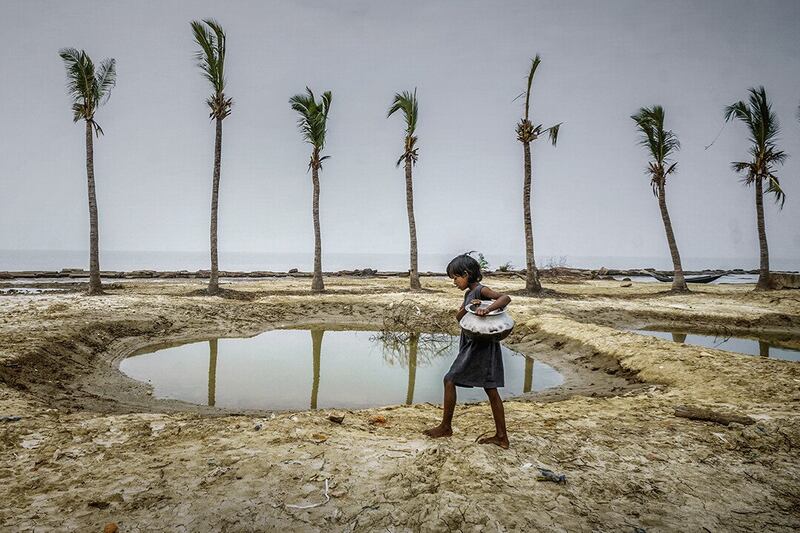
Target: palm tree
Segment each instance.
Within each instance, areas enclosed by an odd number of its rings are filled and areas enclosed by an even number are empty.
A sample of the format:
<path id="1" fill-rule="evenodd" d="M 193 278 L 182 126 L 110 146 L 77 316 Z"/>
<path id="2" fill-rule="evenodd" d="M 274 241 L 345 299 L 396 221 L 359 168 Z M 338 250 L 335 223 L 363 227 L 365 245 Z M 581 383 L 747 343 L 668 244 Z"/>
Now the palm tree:
<path id="1" fill-rule="evenodd" d="M 763 183 L 767 182 L 766 193 L 772 193 L 781 210 L 785 201 L 785 195 L 775 174 L 775 166 L 783 163 L 787 157 L 786 153 L 777 149 L 776 141 L 780 131 L 778 120 L 772 110 L 763 86 L 749 89 L 749 103 L 739 101 L 724 108 L 726 121 L 737 119 L 745 123 L 749 131 L 752 145 L 750 149 L 751 161 L 731 163 L 734 172 L 744 172 L 743 183 L 747 185 L 755 184 L 755 194 L 757 221 L 760 251 L 760 272 L 756 286 L 757 290 L 769 289 L 771 285 L 768 248 L 765 226 L 763 202 Z"/>
<path id="2" fill-rule="evenodd" d="M 408 381 L 407 388 L 406 405 L 411 405 L 413 402 L 415 387 L 416 374 L 418 358 L 418 353 L 420 336 L 419 333 L 411 333 L 410 335 L 408 347 Z"/>
<path id="3" fill-rule="evenodd" d="M 537 68 L 541 61 L 539 54 L 533 59 L 527 81 L 527 88 L 525 94 L 524 116 L 516 126 L 517 139 L 523 144 L 524 156 L 524 176 L 523 199 L 526 252 L 526 292 L 533 294 L 541 291 L 541 285 L 535 263 L 534 256 L 533 233 L 531 218 L 530 198 L 531 194 L 531 151 L 530 144 L 541 136 L 547 133 L 554 147 L 556 144 L 561 123 L 545 128 L 540 124 L 534 127 L 529 118 L 530 96 L 533 78 Z"/>
<path id="4" fill-rule="evenodd" d="M 319 171 L 322 167 L 322 162 L 331 156 L 320 156 L 325 144 L 327 121 L 333 94 L 329 91 L 324 92 L 318 103 L 312 91 L 306 86 L 306 94 L 298 94 L 290 98 L 291 108 L 299 113 L 298 126 L 305 141 L 313 146 L 308 167 L 312 172 L 313 195 L 312 207 L 315 241 L 314 272 L 312 282 L 312 291 L 319 292 L 324 290 L 321 261 L 321 240 L 319 220 Z"/>
<path id="5" fill-rule="evenodd" d="M 310 409 L 317 409 L 317 403 L 320 378 L 321 356 L 321 351 L 322 341 L 325 330 L 321 329 L 311 329 L 312 343 L 313 376 L 312 383 L 312 387 L 310 405 Z"/>
<path id="6" fill-rule="evenodd" d="M 677 170 L 677 162 L 669 163 L 670 157 L 681 147 L 678 138 L 671 130 L 664 131 L 664 109 L 660 106 L 656 105 L 650 108 L 642 108 L 631 117 L 636 123 L 641 135 L 640 144 L 647 149 L 653 160 L 649 162 L 647 170 L 651 178 L 652 193 L 657 197 L 673 264 L 674 273 L 672 285 L 672 292 L 687 292 L 688 288 L 683 273 L 680 257 L 667 207 L 665 195 L 666 177 Z"/>
<path id="7" fill-rule="evenodd" d="M 85 120 L 86 159 L 90 229 L 90 274 L 88 295 L 102 294 L 99 261 L 99 238 L 98 215 L 94 176 L 93 155 L 93 133 L 99 137 L 104 132 L 94 118 L 98 107 L 106 103 L 110 97 L 110 92 L 116 82 L 115 59 L 103 59 L 96 72 L 93 62 L 84 50 L 79 51 L 73 48 L 63 48 L 58 53 L 64 62 L 67 73 L 67 90 L 72 99 L 73 121 Z"/>
<path id="8" fill-rule="evenodd" d="M 222 136 L 222 121 L 231 114 L 232 99 L 224 95 L 225 88 L 224 65 L 226 49 L 226 36 L 219 23 L 212 19 L 205 19 L 201 22 L 192 21 L 191 26 L 196 44 L 200 47 L 195 56 L 204 78 L 210 82 L 213 90 L 212 95 L 207 98 L 206 102 L 210 109 L 209 117 L 215 121 L 216 131 L 212 191 L 210 234 L 211 269 L 208 292 L 211 296 L 219 293 L 218 271 L 217 228 Z"/>
<path id="9" fill-rule="evenodd" d="M 421 290 L 418 268 L 416 228 L 414 215 L 413 200 L 412 168 L 418 159 L 418 150 L 416 146 L 417 138 L 415 134 L 418 112 L 418 103 L 415 89 L 413 93 L 406 91 L 395 94 L 393 102 L 388 111 L 387 118 L 396 112 L 402 110 L 406 125 L 406 132 L 404 144 L 404 151 L 397 161 L 396 166 L 400 166 L 401 162 L 405 162 L 406 199 L 410 238 L 410 289 L 415 290 Z"/>
<path id="10" fill-rule="evenodd" d="M 216 400 L 216 374 L 217 366 L 218 344 L 218 339 L 209 339 L 209 350 L 210 354 L 209 365 L 208 388 L 208 406 L 215 406 Z"/>

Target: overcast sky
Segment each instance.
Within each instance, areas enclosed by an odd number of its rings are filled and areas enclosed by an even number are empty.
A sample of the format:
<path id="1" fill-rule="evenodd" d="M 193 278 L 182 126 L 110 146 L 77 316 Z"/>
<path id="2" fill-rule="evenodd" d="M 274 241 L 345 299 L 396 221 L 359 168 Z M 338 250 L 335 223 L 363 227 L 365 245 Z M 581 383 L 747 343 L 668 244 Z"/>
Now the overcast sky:
<path id="1" fill-rule="evenodd" d="M 334 92 L 325 153 L 331 156 L 321 173 L 321 227 L 325 252 L 407 252 L 408 239 L 403 172 L 393 166 L 402 149 L 403 125 L 400 116 L 385 117 L 394 92 L 418 88 L 420 160 L 414 171 L 415 204 L 420 252 L 433 253 L 478 249 L 497 256 L 524 251 L 522 216 L 522 148 L 513 131 L 522 111 L 522 100 L 512 101 L 523 89 L 532 55 L 542 55 L 531 98 L 534 122 L 563 123 L 557 148 L 543 139 L 533 144 L 533 209 L 537 256 L 669 256 L 659 211 L 644 170 L 647 160 L 630 117 L 640 106 L 663 105 L 667 124 L 680 138 L 679 170 L 667 185 L 668 204 L 679 248 L 684 257 L 758 257 L 753 189 L 742 186 L 728 164 L 747 157 L 747 135 L 743 124 L 727 124 L 712 147 L 705 150 L 723 128 L 723 107 L 746 97 L 748 87 L 764 84 L 782 125 L 780 145 L 791 157 L 778 172 L 788 199 L 782 212 L 766 201 L 768 238 L 772 257 L 800 258 L 800 123 L 795 116 L 800 99 L 800 1 L 568 1 L 560 2 L 378 1 L 192 2 L 144 1 L 1 1 L 0 27 L 6 46 L 2 57 L 0 171 L 0 249 L 88 249 L 88 222 L 83 125 L 73 124 L 59 48 L 84 48 L 96 63 L 107 56 L 117 59 L 118 81 L 109 101 L 95 116 L 106 133 L 94 145 L 102 250 L 207 250 L 214 133 L 205 100 L 211 89 L 195 67 L 190 20 L 215 17 L 228 33 L 227 92 L 235 101 L 231 115 L 224 123 L 219 236 L 223 269 L 225 251 L 313 252 L 309 147 L 302 141 L 287 99 L 305 88 Z"/>

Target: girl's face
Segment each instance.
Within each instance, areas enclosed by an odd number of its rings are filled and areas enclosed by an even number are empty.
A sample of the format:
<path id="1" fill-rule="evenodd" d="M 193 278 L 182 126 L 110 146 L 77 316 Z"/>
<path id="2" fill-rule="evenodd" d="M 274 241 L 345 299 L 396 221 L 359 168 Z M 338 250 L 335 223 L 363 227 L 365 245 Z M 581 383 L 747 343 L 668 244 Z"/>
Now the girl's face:
<path id="1" fill-rule="evenodd" d="M 461 275 L 456 275 L 452 277 L 455 286 L 462 290 L 466 289 L 469 286 L 468 275 L 465 273 Z"/>

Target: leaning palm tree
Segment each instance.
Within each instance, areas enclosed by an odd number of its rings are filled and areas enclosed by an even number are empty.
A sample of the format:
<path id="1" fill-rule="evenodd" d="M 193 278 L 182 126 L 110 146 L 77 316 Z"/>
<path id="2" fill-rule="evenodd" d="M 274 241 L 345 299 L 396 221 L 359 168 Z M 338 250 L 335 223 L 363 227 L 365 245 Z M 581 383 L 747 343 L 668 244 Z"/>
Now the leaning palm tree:
<path id="1" fill-rule="evenodd" d="M 312 291 L 319 292 L 324 290 L 321 261 L 321 240 L 319 218 L 319 171 L 322 167 L 322 162 L 331 156 L 320 156 L 325 144 L 328 115 L 333 97 L 330 91 L 325 91 L 318 103 L 312 91 L 306 86 L 306 94 L 297 94 L 289 99 L 291 108 L 299 113 L 298 126 L 305 141 L 313 146 L 308 167 L 311 171 L 312 176 L 313 194 L 312 207 L 315 242 L 314 269 L 312 284 Z"/>
<path id="2" fill-rule="evenodd" d="M 415 134 L 418 112 L 418 103 L 415 89 L 413 93 L 406 91 L 395 94 L 393 102 L 388 111 L 387 118 L 396 112 L 402 110 L 406 125 L 406 133 L 404 143 L 404 151 L 397 161 L 395 166 L 400 167 L 401 162 L 405 163 L 406 200 L 410 238 L 410 289 L 415 290 L 421 290 L 418 268 L 417 239 L 413 203 L 412 167 L 418 161 L 418 150 L 416 143 L 418 139 Z"/>
<path id="3" fill-rule="evenodd" d="M 757 290 L 769 289 L 771 284 L 768 247 L 765 226 L 763 202 L 763 183 L 767 182 L 766 193 L 772 193 L 781 210 L 785 201 L 785 195 L 775 174 L 775 166 L 783 163 L 787 157 L 786 153 L 777 149 L 776 141 L 780 131 L 778 120 L 772 110 L 763 86 L 749 89 L 749 103 L 739 101 L 724 108 L 726 121 L 737 119 L 745 123 L 749 131 L 752 145 L 750 149 L 751 160 L 744 162 L 733 162 L 732 167 L 735 172 L 744 172 L 743 183 L 747 185 L 755 184 L 755 196 L 760 255 L 760 272 L 756 286 Z"/>
<path id="4" fill-rule="evenodd" d="M 208 290 L 209 295 L 213 295 L 219 293 L 218 276 L 218 260 L 217 237 L 218 203 L 221 164 L 222 122 L 231 113 L 232 99 L 225 95 L 225 86 L 224 67 L 226 48 L 226 36 L 219 23 L 212 19 L 205 19 L 201 22 L 192 20 L 191 26 L 196 44 L 200 47 L 195 56 L 204 78 L 210 81 L 213 91 L 206 101 L 210 109 L 209 117 L 215 121 L 216 130 L 212 190 L 210 236 L 211 269 Z"/>
<path id="5" fill-rule="evenodd" d="M 516 126 L 517 139 L 523 144 L 524 156 L 524 176 L 523 201 L 526 253 L 526 292 L 532 295 L 541 291 L 541 284 L 535 264 L 530 200 L 531 192 L 531 143 L 546 133 L 555 147 L 561 123 L 545 128 L 540 124 L 535 127 L 529 118 L 530 96 L 533 78 L 537 68 L 541 61 L 538 53 L 532 61 L 527 81 L 527 88 L 525 94 L 524 116 Z"/>
<path id="6" fill-rule="evenodd" d="M 58 52 L 64 62 L 67 73 L 67 88 L 72 101 L 73 121 L 85 120 L 86 159 L 90 229 L 90 273 L 88 294 L 93 295 L 102 294 L 99 260 L 99 238 L 98 215 L 94 176 L 93 155 L 93 133 L 99 137 L 104 132 L 94 118 L 98 107 L 106 103 L 116 82 L 115 59 L 103 59 L 96 72 L 93 63 L 85 51 L 66 47 Z"/>
<path id="7" fill-rule="evenodd" d="M 666 177 L 677 170 L 677 161 L 670 164 L 669 159 L 680 147 L 679 139 L 672 131 L 664 129 L 664 109 L 660 106 L 656 105 L 650 108 L 642 108 L 631 117 L 636 123 L 641 135 L 640 144 L 646 148 L 653 160 L 649 162 L 647 172 L 650 176 L 653 193 L 657 198 L 672 260 L 674 272 L 672 286 L 672 292 L 687 292 L 688 288 L 683 273 L 680 257 L 667 207 L 665 195 Z"/>

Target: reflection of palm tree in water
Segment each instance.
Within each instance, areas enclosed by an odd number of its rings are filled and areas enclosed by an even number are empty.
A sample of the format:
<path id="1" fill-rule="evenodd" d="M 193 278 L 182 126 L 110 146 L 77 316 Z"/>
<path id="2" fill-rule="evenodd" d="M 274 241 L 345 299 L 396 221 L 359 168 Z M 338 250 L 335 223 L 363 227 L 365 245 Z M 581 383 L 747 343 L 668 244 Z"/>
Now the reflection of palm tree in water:
<path id="1" fill-rule="evenodd" d="M 406 401 L 406 405 L 411 405 L 413 402 L 417 362 L 417 358 L 419 341 L 419 333 L 411 333 L 409 341 L 408 372 L 408 383 Z"/>
<path id="2" fill-rule="evenodd" d="M 673 332 L 671 334 L 672 336 L 672 340 L 677 343 L 684 344 L 686 340 L 687 336 L 687 334 L 685 333 Z"/>
<path id="3" fill-rule="evenodd" d="M 320 329 L 311 329 L 313 357 L 313 377 L 310 407 L 312 409 L 317 409 L 317 399 L 319 386 L 320 376 L 321 347 L 324 330 Z"/>
<path id="4" fill-rule="evenodd" d="M 216 395 L 215 391 L 216 387 L 216 371 L 217 361 L 218 339 L 210 339 L 209 344 L 210 357 L 209 364 L 208 387 L 208 406 L 215 406 Z"/>
<path id="5" fill-rule="evenodd" d="M 531 392 L 532 388 L 533 376 L 534 360 L 525 356 L 525 369 L 524 380 L 523 393 Z"/>
<path id="6" fill-rule="evenodd" d="M 763 357 L 769 357 L 770 344 L 764 341 L 759 340 L 758 342 L 759 346 L 759 355 Z"/>

